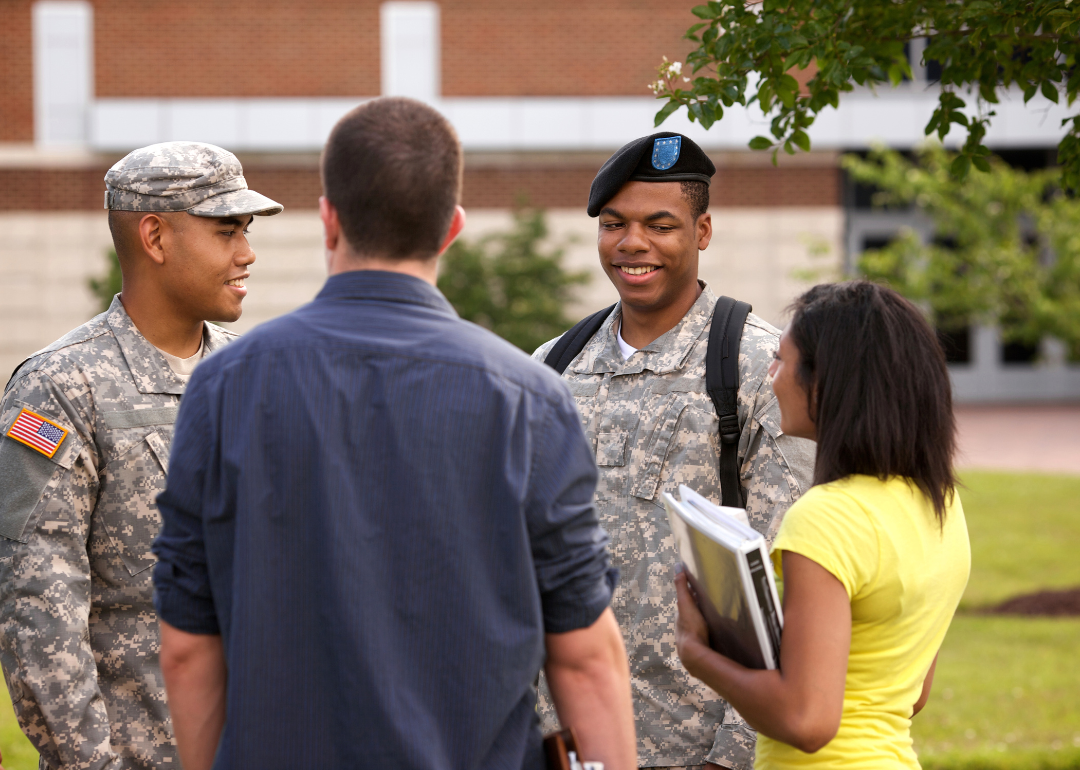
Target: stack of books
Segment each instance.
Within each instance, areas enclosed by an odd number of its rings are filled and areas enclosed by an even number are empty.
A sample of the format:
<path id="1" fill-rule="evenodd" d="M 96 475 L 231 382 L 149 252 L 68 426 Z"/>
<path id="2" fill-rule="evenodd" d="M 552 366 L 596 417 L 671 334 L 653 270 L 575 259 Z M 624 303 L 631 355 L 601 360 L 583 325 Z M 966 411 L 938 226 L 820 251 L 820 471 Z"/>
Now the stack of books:
<path id="1" fill-rule="evenodd" d="M 709 629 L 709 642 L 713 649 L 749 668 L 774 669 L 779 667 L 783 618 L 773 570 L 764 538 L 749 526 L 745 510 L 718 506 L 682 484 L 679 489 L 680 500 L 665 492 L 663 497 L 680 557 Z"/>

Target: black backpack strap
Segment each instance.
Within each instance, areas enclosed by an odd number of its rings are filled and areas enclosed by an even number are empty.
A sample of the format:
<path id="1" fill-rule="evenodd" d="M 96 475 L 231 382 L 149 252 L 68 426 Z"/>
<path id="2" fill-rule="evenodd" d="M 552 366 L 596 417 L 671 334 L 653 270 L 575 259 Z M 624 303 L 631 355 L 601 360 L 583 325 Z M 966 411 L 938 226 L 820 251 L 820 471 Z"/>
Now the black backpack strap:
<path id="1" fill-rule="evenodd" d="M 739 481 L 737 451 L 740 432 L 737 411 L 737 397 L 739 384 L 738 367 L 738 356 L 743 326 L 747 316 L 752 310 L 751 305 L 722 295 L 716 303 L 712 320 L 706 358 L 706 389 L 714 404 L 719 418 L 719 430 L 721 446 L 720 471 L 722 506 L 744 507 Z"/>
<path id="2" fill-rule="evenodd" d="M 546 356 L 544 363 L 562 374 L 569 365 L 595 334 L 615 307 L 614 304 L 593 314 L 580 321 L 560 338 Z"/>

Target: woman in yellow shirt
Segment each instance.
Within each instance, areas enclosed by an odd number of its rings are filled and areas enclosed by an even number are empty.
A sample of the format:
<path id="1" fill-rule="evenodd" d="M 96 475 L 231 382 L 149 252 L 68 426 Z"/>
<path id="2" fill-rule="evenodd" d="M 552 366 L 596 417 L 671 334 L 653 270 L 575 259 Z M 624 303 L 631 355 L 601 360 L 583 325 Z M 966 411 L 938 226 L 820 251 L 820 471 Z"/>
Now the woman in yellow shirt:
<path id="1" fill-rule="evenodd" d="M 678 650 L 685 667 L 727 699 L 759 733 L 755 768 L 919 768 L 910 735 L 910 721 L 929 697 L 938 650 L 969 578 L 970 548 L 952 464 L 956 444 L 950 382 L 937 336 L 917 309 L 892 290 L 863 281 L 814 287 L 799 298 L 770 370 L 784 433 L 817 441 L 814 485 L 787 513 L 773 545 L 773 558 L 784 579 L 784 625 L 779 670 L 749 670 L 709 648 L 706 627 L 683 574 L 676 578 L 679 602 Z"/>

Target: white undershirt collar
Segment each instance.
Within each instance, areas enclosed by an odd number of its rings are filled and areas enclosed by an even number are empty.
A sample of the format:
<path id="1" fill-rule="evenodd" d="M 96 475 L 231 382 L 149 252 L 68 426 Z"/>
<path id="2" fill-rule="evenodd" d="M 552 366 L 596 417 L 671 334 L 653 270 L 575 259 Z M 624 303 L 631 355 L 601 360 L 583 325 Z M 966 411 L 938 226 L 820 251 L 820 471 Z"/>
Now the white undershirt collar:
<path id="1" fill-rule="evenodd" d="M 621 323 L 620 321 L 617 331 L 617 342 L 624 360 L 628 360 L 634 353 L 638 352 L 638 349 L 631 346 L 624 340 L 621 334 Z"/>

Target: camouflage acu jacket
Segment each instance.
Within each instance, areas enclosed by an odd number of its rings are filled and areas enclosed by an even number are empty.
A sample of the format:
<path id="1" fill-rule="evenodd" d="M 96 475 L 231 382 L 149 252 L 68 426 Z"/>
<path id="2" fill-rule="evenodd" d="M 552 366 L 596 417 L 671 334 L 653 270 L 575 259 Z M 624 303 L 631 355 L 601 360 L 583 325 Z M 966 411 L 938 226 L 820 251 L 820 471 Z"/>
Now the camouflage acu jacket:
<path id="1" fill-rule="evenodd" d="M 674 633 L 676 614 L 673 567 L 680 561 L 661 500 L 662 491 L 676 493 L 679 484 L 686 484 L 712 500 L 720 500 L 718 417 L 705 388 L 705 355 L 716 296 L 707 286 L 680 324 L 624 361 L 616 340 L 619 305 L 564 373 L 579 408 L 587 438 L 592 442 L 599 471 L 596 505 L 601 522 L 611 538 L 612 561 L 622 572 L 612 605 L 622 629 L 630 661 L 640 767 L 700 765 L 707 761 L 740 770 L 752 768 L 755 734 L 729 705 L 684 670 L 677 656 Z M 784 512 L 811 483 L 814 444 L 783 435 L 779 428 L 779 411 L 766 374 L 780 333 L 753 313 L 747 319 L 740 345 L 738 411 L 741 433 L 738 448 L 741 484 L 751 525 L 772 541 Z M 554 712 L 543 698 L 541 710 L 545 730 L 555 726 Z M 538 349 L 533 357 L 543 361 L 554 340 Z"/>
<path id="2" fill-rule="evenodd" d="M 179 768 L 158 660 L 160 635 L 152 603 L 151 544 L 161 524 L 154 499 L 164 488 L 172 428 L 184 385 L 153 346 L 138 332 L 117 296 L 110 309 L 33 356 L 16 371 L 0 402 L 0 625 L 0 659 L 20 725 L 41 754 L 40 768 L 156 768 Z M 236 335 L 208 325 L 203 334 L 207 352 L 220 347 Z M 44 440 L 19 441 L 18 419 L 23 424 L 42 424 Z"/>

